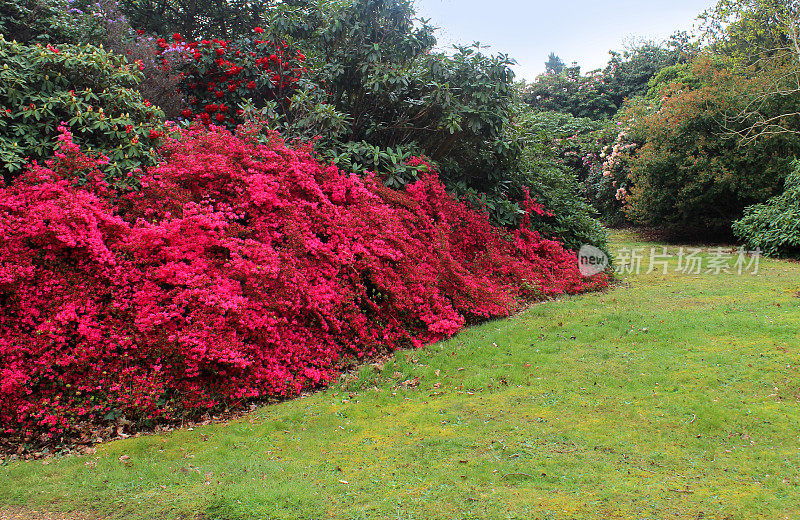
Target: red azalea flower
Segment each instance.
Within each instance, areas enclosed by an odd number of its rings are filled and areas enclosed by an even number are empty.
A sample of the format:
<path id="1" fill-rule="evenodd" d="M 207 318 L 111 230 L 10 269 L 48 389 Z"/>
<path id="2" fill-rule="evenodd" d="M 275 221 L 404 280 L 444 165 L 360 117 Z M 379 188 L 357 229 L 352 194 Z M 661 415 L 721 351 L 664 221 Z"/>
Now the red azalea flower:
<path id="1" fill-rule="evenodd" d="M 181 111 L 181 115 L 185 118 L 187 118 L 191 117 L 192 113 L 193 112 L 189 109 L 185 109 Z"/>
<path id="2" fill-rule="evenodd" d="M 217 113 L 216 117 L 217 121 L 221 122 L 225 121 L 225 115 L 222 113 Z"/>
<path id="3" fill-rule="evenodd" d="M 253 81 L 251 81 L 247 83 L 246 87 L 251 90 L 256 88 L 256 83 Z"/>
<path id="4" fill-rule="evenodd" d="M 183 37 L 178 33 L 174 33 L 173 35 L 173 39 L 175 42 L 179 42 L 183 40 Z"/>
<path id="5" fill-rule="evenodd" d="M 222 98 L 224 95 L 224 93 L 220 91 L 215 91 L 215 96 L 218 98 Z"/>
<path id="6" fill-rule="evenodd" d="M 219 48 L 215 50 L 215 53 L 220 56 L 224 55 L 225 51 L 223 48 Z"/>
<path id="7" fill-rule="evenodd" d="M 265 31 L 260 27 L 255 27 L 253 31 L 259 34 L 261 34 Z"/>

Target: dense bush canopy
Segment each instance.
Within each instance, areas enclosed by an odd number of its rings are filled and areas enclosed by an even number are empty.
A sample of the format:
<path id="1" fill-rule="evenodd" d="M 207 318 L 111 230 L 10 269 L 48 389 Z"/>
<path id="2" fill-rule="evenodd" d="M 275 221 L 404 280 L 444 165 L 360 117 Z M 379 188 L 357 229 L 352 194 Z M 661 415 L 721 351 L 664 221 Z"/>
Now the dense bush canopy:
<path id="1" fill-rule="evenodd" d="M 512 233 L 492 226 L 486 216 L 451 197 L 432 173 L 399 192 L 384 187 L 373 177 L 360 178 L 317 163 L 307 149 L 290 150 L 275 136 L 266 145 L 253 142 L 254 134 L 237 137 L 220 128 L 186 130 L 175 130 L 162 152 L 167 160 L 143 174 L 140 189 L 109 203 L 97 161 L 82 154 L 64 128 L 59 153 L 49 167 L 35 166 L 11 186 L 0 189 L 0 350 L 1 360 L 0 419 L 8 436 L 42 442 L 74 434 L 78 428 L 119 419 L 139 425 L 179 418 L 265 396 L 288 396 L 326 381 L 349 360 L 452 335 L 467 323 L 511 313 L 527 300 L 606 287 L 608 276 L 581 277 L 575 254 L 524 226 Z M 526 220 L 540 218 L 545 209 L 529 201 Z M 88 181 L 77 188 L 71 179 L 80 176 Z"/>
<path id="2" fill-rule="evenodd" d="M 748 246 L 754 250 L 759 249 L 767 255 L 800 257 L 800 161 L 795 160 L 792 165 L 792 172 L 787 178 L 784 192 L 762 204 L 758 204 L 748 207 L 745 211 L 744 216 L 733 224 L 733 230 L 737 237 L 746 242 Z"/>
<path id="3" fill-rule="evenodd" d="M 634 187 L 628 200 L 628 214 L 635 222 L 671 231 L 723 237 L 730 234 L 730 225 L 748 205 L 768 198 L 780 189 L 792 156 L 799 151 L 796 140 L 777 136 L 742 147 L 734 136 L 728 134 L 723 123 L 726 113 L 737 110 L 745 97 L 750 81 L 710 56 L 702 56 L 682 71 L 680 76 L 666 83 L 658 91 L 661 97 L 652 103 L 639 103 L 624 115 L 631 120 L 631 137 L 641 143 L 630 163 L 630 177 Z"/>
<path id="4" fill-rule="evenodd" d="M 26 45 L 7 41 L 0 35 L 0 163 L 6 183 L 21 173 L 28 161 L 42 161 L 52 155 L 56 143 L 57 127 L 63 123 L 74 130 L 75 141 L 88 150 L 102 153 L 108 160 L 101 168 L 113 184 L 120 188 L 129 186 L 136 181 L 129 175 L 135 168 L 155 163 L 154 148 L 157 144 L 163 117 L 161 110 L 144 99 L 135 87 L 142 78 L 140 71 L 122 57 L 91 45 Z"/>

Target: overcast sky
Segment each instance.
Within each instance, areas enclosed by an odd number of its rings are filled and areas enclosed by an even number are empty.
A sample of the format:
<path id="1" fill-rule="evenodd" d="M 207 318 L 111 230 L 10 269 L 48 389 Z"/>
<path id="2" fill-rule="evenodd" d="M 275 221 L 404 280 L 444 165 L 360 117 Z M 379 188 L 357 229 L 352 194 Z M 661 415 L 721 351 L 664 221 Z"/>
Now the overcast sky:
<path id="1" fill-rule="evenodd" d="M 567 65 L 576 60 L 584 72 L 604 66 L 608 59 L 608 50 L 621 50 L 627 42 L 643 39 L 659 41 L 669 37 L 676 30 L 691 30 L 698 14 L 715 4 L 716 0 L 552 0 L 548 1 L 500 0 L 414 0 L 418 16 L 431 19 L 432 24 L 440 28 L 436 35 L 441 47 L 456 43 L 470 44 L 475 40 L 491 45 L 490 52 L 506 52 L 519 63 L 515 70 L 517 77 L 531 80 L 544 71 L 544 63 L 551 51 L 560 56 Z"/>

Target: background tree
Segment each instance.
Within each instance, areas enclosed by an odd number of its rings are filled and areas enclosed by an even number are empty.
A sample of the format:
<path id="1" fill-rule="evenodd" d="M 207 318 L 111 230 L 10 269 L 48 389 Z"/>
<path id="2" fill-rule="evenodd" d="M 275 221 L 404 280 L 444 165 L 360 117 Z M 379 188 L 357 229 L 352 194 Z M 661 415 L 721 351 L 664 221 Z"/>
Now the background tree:
<path id="1" fill-rule="evenodd" d="M 770 135 L 800 132 L 800 3 L 796 0 L 721 0 L 714 8 L 703 15 L 706 22 L 705 35 L 716 52 L 734 60 L 743 76 L 759 78 L 752 91 L 747 93 L 747 102 L 739 110 L 726 114 L 726 130 L 746 143 Z"/>
<path id="2" fill-rule="evenodd" d="M 548 73 L 540 76 L 522 92 L 524 100 L 536 109 L 567 113 L 579 118 L 586 117 L 597 120 L 613 117 L 626 99 L 643 94 L 647 91 L 650 79 L 665 67 L 684 62 L 696 53 L 696 46 L 690 42 L 688 36 L 677 34 L 665 43 L 646 42 L 620 52 L 610 51 L 611 57 L 606 67 L 602 70 L 591 71 L 586 74 L 581 74 L 581 68 L 576 64 L 562 69 L 560 73 Z M 551 61 L 555 55 L 551 53 Z"/>
<path id="3" fill-rule="evenodd" d="M 616 107 L 621 107 L 625 100 L 637 96 L 643 95 L 647 92 L 650 80 L 659 72 L 666 67 L 686 62 L 696 55 L 698 47 L 685 33 L 676 33 L 668 41 L 660 43 L 646 41 L 630 47 L 621 52 L 609 51 L 611 57 L 602 75 L 609 97 Z"/>
<path id="4" fill-rule="evenodd" d="M 551 52 L 548 57 L 548 59 L 545 63 L 546 73 L 551 74 L 561 74 L 565 67 L 565 64 L 562 59 L 553 52 Z"/>

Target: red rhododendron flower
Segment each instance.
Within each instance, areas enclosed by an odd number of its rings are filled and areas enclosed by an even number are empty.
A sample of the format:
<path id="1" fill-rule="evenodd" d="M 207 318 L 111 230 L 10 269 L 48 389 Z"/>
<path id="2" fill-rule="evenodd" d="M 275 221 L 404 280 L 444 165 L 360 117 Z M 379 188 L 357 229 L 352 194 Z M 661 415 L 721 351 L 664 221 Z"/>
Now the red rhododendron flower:
<path id="1" fill-rule="evenodd" d="M 256 27 L 253 29 L 255 33 L 261 34 L 265 31 L 260 27 Z"/>
<path id="2" fill-rule="evenodd" d="M 182 40 L 161 46 L 157 56 L 165 70 L 174 66 L 172 52 L 187 58 L 179 63 L 178 76 L 183 79 L 180 88 L 191 106 L 199 103 L 202 107 L 212 101 L 221 101 L 227 97 L 237 101 L 238 89 L 244 85 L 249 90 L 260 89 L 259 85 L 266 85 L 260 92 L 267 101 L 291 98 L 304 72 L 290 64 L 300 59 L 298 53 L 289 49 L 285 42 L 279 43 L 242 38 L 232 41 L 217 39 L 196 42 Z M 237 115 L 224 121 L 232 127 L 243 121 Z"/>

